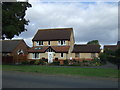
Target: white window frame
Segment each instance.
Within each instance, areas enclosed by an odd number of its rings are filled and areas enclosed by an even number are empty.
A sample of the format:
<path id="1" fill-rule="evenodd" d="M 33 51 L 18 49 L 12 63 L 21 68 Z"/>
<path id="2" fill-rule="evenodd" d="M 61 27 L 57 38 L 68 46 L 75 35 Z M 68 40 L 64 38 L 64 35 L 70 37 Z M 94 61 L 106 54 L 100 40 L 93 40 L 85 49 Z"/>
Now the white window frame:
<path id="1" fill-rule="evenodd" d="M 66 45 L 66 40 L 59 40 L 58 42 L 58 46 L 59 45 L 63 45 L 61 46 Z M 63 43 L 64 44 L 62 44 L 62 43 Z"/>
<path id="2" fill-rule="evenodd" d="M 44 41 L 40 41 L 36 41 L 36 46 L 43 46 L 44 45 Z M 41 42 L 42 44 L 39 43 Z"/>
<path id="3" fill-rule="evenodd" d="M 44 41 L 39 41 L 39 46 L 43 46 L 44 45 Z M 42 44 L 41 45 L 41 43 L 42 43 Z"/>
<path id="4" fill-rule="evenodd" d="M 48 46 L 52 45 L 51 44 L 51 41 L 48 41 Z"/>
<path id="5" fill-rule="evenodd" d="M 64 59 L 64 53 L 63 53 L 60 53 L 60 57 Z M 62 54 L 63 54 L 63 57 L 62 56 Z"/>
<path id="6" fill-rule="evenodd" d="M 39 46 L 39 41 L 36 41 L 36 46 Z"/>
<path id="7" fill-rule="evenodd" d="M 40 53 L 32 53 L 32 59 L 40 59 Z M 35 54 L 38 54 L 38 58 L 35 58 Z"/>

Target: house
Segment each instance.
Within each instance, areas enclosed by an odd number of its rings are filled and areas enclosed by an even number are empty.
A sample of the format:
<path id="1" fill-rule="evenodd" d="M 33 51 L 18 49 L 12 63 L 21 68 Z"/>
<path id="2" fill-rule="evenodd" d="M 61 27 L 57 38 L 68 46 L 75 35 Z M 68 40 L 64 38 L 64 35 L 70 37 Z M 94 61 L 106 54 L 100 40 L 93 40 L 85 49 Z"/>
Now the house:
<path id="1" fill-rule="evenodd" d="M 33 44 L 33 47 L 28 50 L 28 59 L 32 59 L 36 60 L 41 59 L 43 58 L 48 59 L 48 63 L 52 63 L 55 60 L 59 60 L 61 64 L 65 61 L 63 60 L 69 59 L 71 55 L 72 49 L 73 51 L 74 41 L 75 43 L 74 38 L 73 29 L 71 28 L 56 28 L 54 29 L 41 29 L 37 31 L 39 32 L 37 32 L 32 40 Z"/>
<path id="2" fill-rule="evenodd" d="M 76 59 L 76 60 L 80 59 L 79 60 L 84 58 L 87 59 L 93 59 L 94 57 L 98 57 L 98 55 L 100 52 L 100 46 L 98 45 L 74 45 L 75 42 L 74 38 L 73 29 L 71 28 L 55 28 L 53 29 L 42 29 L 38 30 L 36 34 L 35 35 L 32 40 L 33 44 L 33 47 L 28 50 L 28 59 L 33 60 L 46 59 L 48 59 L 48 63 L 52 63 L 55 60 L 59 60 L 61 65 L 62 64 L 63 64 L 65 60 Z"/>
<path id="3" fill-rule="evenodd" d="M 118 47 L 116 46 L 118 45 L 104 45 L 104 52 L 108 51 L 106 50 L 116 51 Z"/>
<path id="4" fill-rule="evenodd" d="M 23 39 L 20 39 L 16 40 L 2 40 L 2 55 L 3 59 L 2 59 L 4 64 L 4 62 L 7 63 L 9 62 L 10 63 L 18 63 L 19 61 L 19 55 L 22 59 L 22 56 L 27 56 L 28 52 L 27 53 L 28 47 L 24 41 Z M 5 58 L 9 57 L 8 58 L 8 59 Z M 11 57 L 11 62 L 10 60 Z"/>
<path id="5" fill-rule="evenodd" d="M 117 45 L 104 45 L 104 52 L 108 51 L 106 50 L 116 51 L 119 47 L 120 49 L 120 40 L 119 42 L 118 40 Z"/>
<path id="6" fill-rule="evenodd" d="M 74 45 L 74 48 L 72 52 L 72 59 L 79 60 L 85 60 L 83 59 L 87 60 L 91 60 L 96 57 L 98 57 L 98 56 L 100 52 L 100 45 L 92 45 L 82 44 L 84 45 L 81 44 L 79 45 Z"/>

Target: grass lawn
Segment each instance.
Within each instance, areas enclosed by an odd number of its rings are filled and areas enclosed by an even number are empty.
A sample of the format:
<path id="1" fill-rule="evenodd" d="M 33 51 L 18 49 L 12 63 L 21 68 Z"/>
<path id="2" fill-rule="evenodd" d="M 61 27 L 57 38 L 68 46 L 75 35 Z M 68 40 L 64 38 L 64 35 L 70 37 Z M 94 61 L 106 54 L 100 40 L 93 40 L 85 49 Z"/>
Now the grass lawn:
<path id="1" fill-rule="evenodd" d="M 88 68 L 72 67 L 61 67 L 63 66 L 59 67 L 55 67 L 45 66 L 29 65 L 24 66 L 26 65 L 2 65 L 2 70 L 5 71 L 13 71 L 28 72 L 33 72 L 45 74 L 53 74 L 58 75 L 56 74 L 61 75 L 69 75 L 84 76 L 88 76 L 103 77 L 114 78 L 118 78 L 118 70 L 114 69 L 98 68 L 89 68 L 88 66 Z"/>

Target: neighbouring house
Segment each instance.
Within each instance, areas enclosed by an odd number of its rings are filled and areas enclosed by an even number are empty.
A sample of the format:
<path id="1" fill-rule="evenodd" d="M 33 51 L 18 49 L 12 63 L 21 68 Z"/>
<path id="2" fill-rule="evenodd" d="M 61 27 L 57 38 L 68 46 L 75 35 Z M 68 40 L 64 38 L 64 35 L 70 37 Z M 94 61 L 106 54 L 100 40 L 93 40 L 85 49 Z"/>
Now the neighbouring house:
<path id="1" fill-rule="evenodd" d="M 100 45 L 90 45 L 84 44 L 86 45 L 74 45 L 74 48 L 72 52 L 72 59 L 79 60 L 91 60 L 97 57 L 98 57 L 98 56 L 100 52 Z"/>
<path id="2" fill-rule="evenodd" d="M 98 55 L 100 52 L 100 46 L 98 45 L 74 45 L 75 42 L 74 37 L 73 29 L 71 28 L 55 28 L 53 29 L 41 29 L 37 31 L 39 32 L 37 32 L 32 40 L 33 44 L 33 47 L 28 50 L 28 59 L 32 60 L 47 59 L 48 59 L 48 63 L 52 63 L 55 60 L 59 60 L 61 65 L 62 64 L 63 64 L 65 60 L 76 59 L 84 59 L 82 58 L 89 59 L 93 59 L 94 57 L 98 57 Z"/>
<path id="3" fill-rule="evenodd" d="M 108 51 L 106 50 L 116 51 L 118 47 L 116 46 L 118 45 L 104 45 L 104 52 Z"/>
<path id="4" fill-rule="evenodd" d="M 27 57 L 28 52 L 27 51 L 29 47 L 27 46 L 23 39 L 20 39 L 16 40 L 1 40 L 2 42 L 2 62 L 5 63 L 18 63 L 22 62 L 20 61 L 23 57 L 24 60 L 26 56 L 27 59 Z"/>
<path id="5" fill-rule="evenodd" d="M 108 51 L 106 50 L 116 51 L 119 47 L 120 49 L 120 40 L 119 42 L 118 40 L 117 45 L 104 45 L 104 52 Z"/>

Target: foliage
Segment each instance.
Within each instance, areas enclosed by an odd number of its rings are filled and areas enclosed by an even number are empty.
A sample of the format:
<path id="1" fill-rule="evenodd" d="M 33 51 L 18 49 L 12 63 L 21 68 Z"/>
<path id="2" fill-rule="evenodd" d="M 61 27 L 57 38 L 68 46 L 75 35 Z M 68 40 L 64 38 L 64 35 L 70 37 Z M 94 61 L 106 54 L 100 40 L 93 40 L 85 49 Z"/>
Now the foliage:
<path id="1" fill-rule="evenodd" d="M 35 65 L 33 64 L 37 61 L 35 60 L 32 60 L 28 63 L 31 65 Z"/>
<path id="2" fill-rule="evenodd" d="M 40 61 L 39 59 L 39 64 L 41 65 L 45 65 L 45 62 L 41 59 Z"/>
<path id="3" fill-rule="evenodd" d="M 54 61 L 49 65 L 60 65 L 60 61 Z"/>
<path id="4" fill-rule="evenodd" d="M 100 53 L 99 57 L 101 61 L 102 64 L 106 64 L 107 58 L 107 54 L 105 53 Z"/>
<path id="5" fill-rule="evenodd" d="M 36 60 L 34 63 L 34 65 L 39 65 L 40 64 L 39 60 Z"/>
<path id="6" fill-rule="evenodd" d="M 64 60 L 64 65 L 68 65 L 68 60 Z"/>
<path id="7" fill-rule="evenodd" d="M 93 41 L 89 41 L 87 44 L 99 45 L 99 41 L 97 40 L 91 40 Z"/>
<path id="8" fill-rule="evenodd" d="M 21 64 L 26 65 L 30 64 L 29 63 L 29 61 L 27 60 L 23 61 L 22 60 Z"/>
<path id="9" fill-rule="evenodd" d="M 12 39 L 14 36 L 15 35 L 19 36 L 19 34 L 22 34 L 20 33 L 26 31 L 25 26 L 26 24 L 27 26 L 29 21 L 24 18 L 25 14 L 25 10 L 26 12 L 27 8 L 32 7 L 31 4 L 30 4 L 27 2 L 2 2 L 2 30 L 3 28 L 2 33 L 2 39 L 9 38 L 7 39 Z"/>

